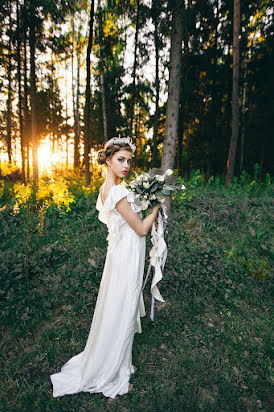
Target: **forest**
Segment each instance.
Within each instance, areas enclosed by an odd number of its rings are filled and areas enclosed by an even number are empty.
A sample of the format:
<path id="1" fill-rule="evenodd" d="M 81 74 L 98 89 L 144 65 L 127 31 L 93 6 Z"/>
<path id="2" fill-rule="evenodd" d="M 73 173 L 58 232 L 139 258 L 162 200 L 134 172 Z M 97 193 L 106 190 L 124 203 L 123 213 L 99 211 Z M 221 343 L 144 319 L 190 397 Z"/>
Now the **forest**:
<path id="1" fill-rule="evenodd" d="M 95 154 L 107 139 L 119 134 L 132 137 L 137 143 L 136 167 L 165 166 L 164 149 L 165 136 L 173 142 L 168 165 L 178 170 L 178 174 L 188 178 L 193 170 L 200 169 L 206 178 L 227 173 L 230 155 L 232 160 L 229 182 L 244 171 L 252 173 L 255 163 L 259 165 L 260 178 L 267 173 L 273 173 L 273 94 L 273 8 L 270 1 L 264 0 L 257 2 L 237 1 L 238 12 L 234 13 L 234 1 L 125 1 L 77 1 L 1 1 L 0 11 L 1 21 L 0 31 L 1 63 L 0 81 L 1 161 L 20 168 L 22 182 L 38 176 L 38 168 L 49 164 L 80 172 L 86 171 L 88 184 Z M 173 125 L 168 124 L 168 111 L 176 110 Z M 233 27 L 233 18 L 237 18 L 237 23 Z M 172 107 L 168 109 L 168 101 Z"/>
<path id="2" fill-rule="evenodd" d="M 273 231 L 274 75 L 274 7 L 270 0 L 88 0 L 1 0 L 0 5 L 0 325 L 0 411 L 60 412 L 67 411 L 124 412 L 271 411 L 273 402 L 271 373 L 273 314 Z M 98 219 L 96 201 L 105 176 L 104 171 L 96 162 L 97 153 L 108 139 L 118 135 L 132 139 L 137 148 L 126 184 L 138 173 L 147 172 L 150 168 L 172 169 L 177 182 L 186 189 L 171 196 L 166 237 L 168 253 L 160 289 L 165 302 L 155 302 L 155 320 L 149 318 L 150 292 L 148 281 L 143 293 L 147 315 L 142 320 L 142 333 L 134 336 L 133 359 L 138 371 L 133 377 L 134 391 L 114 399 L 86 393 L 54 399 L 49 377 L 69 358 L 83 350 L 97 298 L 107 250 L 107 228 Z M 148 268 L 151 240 L 147 235 L 145 274 Z"/>

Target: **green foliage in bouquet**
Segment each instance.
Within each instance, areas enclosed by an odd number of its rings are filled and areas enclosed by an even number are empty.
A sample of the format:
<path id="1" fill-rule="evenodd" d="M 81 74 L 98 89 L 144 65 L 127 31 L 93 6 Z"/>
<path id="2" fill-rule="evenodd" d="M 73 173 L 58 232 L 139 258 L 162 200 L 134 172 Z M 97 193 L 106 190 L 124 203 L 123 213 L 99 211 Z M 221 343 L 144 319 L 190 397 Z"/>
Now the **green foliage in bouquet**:
<path id="1" fill-rule="evenodd" d="M 185 186 L 181 184 L 177 178 L 173 175 L 173 171 L 169 169 L 164 172 L 159 169 L 154 168 L 149 171 L 139 175 L 135 172 L 136 178 L 129 183 L 129 188 L 134 195 L 136 205 L 141 207 L 142 210 L 145 210 L 154 206 L 158 203 L 164 203 L 166 196 L 169 196 L 173 193 L 184 190 Z"/>

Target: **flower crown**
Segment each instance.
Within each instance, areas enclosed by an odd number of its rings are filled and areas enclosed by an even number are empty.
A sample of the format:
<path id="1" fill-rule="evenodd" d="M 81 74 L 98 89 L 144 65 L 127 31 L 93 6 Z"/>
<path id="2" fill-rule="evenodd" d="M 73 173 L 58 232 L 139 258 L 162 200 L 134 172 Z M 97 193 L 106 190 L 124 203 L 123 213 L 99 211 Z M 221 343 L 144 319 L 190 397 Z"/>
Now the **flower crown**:
<path id="1" fill-rule="evenodd" d="M 124 138 L 119 135 L 118 137 L 114 137 L 107 141 L 105 147 L 106 148 L 111 145 L 113 144 L 120 143 L 124 143 L 130 146 L 130 147 L 133 153 L 134 151 L 135 153 L 136 147 L 133 143 L 132 139 L 129 137 Z"/>

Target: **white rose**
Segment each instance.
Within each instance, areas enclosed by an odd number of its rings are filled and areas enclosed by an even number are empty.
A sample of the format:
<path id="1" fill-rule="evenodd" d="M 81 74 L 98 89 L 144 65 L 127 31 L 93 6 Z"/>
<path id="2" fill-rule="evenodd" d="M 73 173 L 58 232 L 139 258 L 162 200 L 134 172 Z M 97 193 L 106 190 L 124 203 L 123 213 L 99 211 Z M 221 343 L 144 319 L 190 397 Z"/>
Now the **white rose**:
<path id="1" fill-rule="evenodd" d="M 149 207 L 150 203 L 148 200 L 146 201 L 142 201 L 141 204 L 141 209 L 144 210 L 145 210 Z"/>
<path id="2" fill-rule="evenodd" d="M 156 195 L 154 194 L 150 196 L 150 200 L 155 200 L 156 199 Z"/>
<path id="3" fill-rule="evenodd" d="M 150 183 L 144 182 L 143 185 L 144 188 L 148 189 L 150 185 L 148 184 Z"/>
<path id="4" fill-rule="evenodd" d="M 165 173 L 166 176 L 171 176 L 173 173 L 174 172 L 170 169 L 167 169 Z"/>
<path id="5" fill-rule="evenodd" d="M 136 194 L 135 197 L 135 198 L 139 199 L 137 198 L 140 198 L 140 194 Z"/>
<path id="6" fill-rule="evenodd" d="M 185 190 L 185 186 L 183 184 L 181 187 L 181 190 Z"/>
<path id="7" fill-rule="evenodd" d="M 161 195 L 159 195 L 158 197 L 157 195 L 157 200 L 162 203 L 165 201 L 165 196 Z"/>
<path id="8" fill-rule="evenodd" d="M 159 181 L 164 181 L 165 180 L 163 176 L 161 175 L 155 175 L 155 179 Z"/>
<path id="9" fill-rule="evenodd" d="M 147 199 L 147 195 L 144 195 L 144 199 Z"/>

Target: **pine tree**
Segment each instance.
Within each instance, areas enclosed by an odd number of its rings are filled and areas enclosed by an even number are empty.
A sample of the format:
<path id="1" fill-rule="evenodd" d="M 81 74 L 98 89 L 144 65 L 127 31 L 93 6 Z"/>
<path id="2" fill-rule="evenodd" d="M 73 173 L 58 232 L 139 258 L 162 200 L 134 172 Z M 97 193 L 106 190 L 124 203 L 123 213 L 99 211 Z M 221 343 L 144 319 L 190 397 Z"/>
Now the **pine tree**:
<path id="1" fill-rule="evenodd" d="M 240 0 L 234 0 L 234 13 L 233 36 L 233 82 L 232 105 L 232 133 L 229 152 L 227 163 L 227 169 L 225 185 L 226 187 L 233 179 L 235 168 L 236 155 L 239 132 L 239 53 L 239 46 L 240 24 Z"/>

